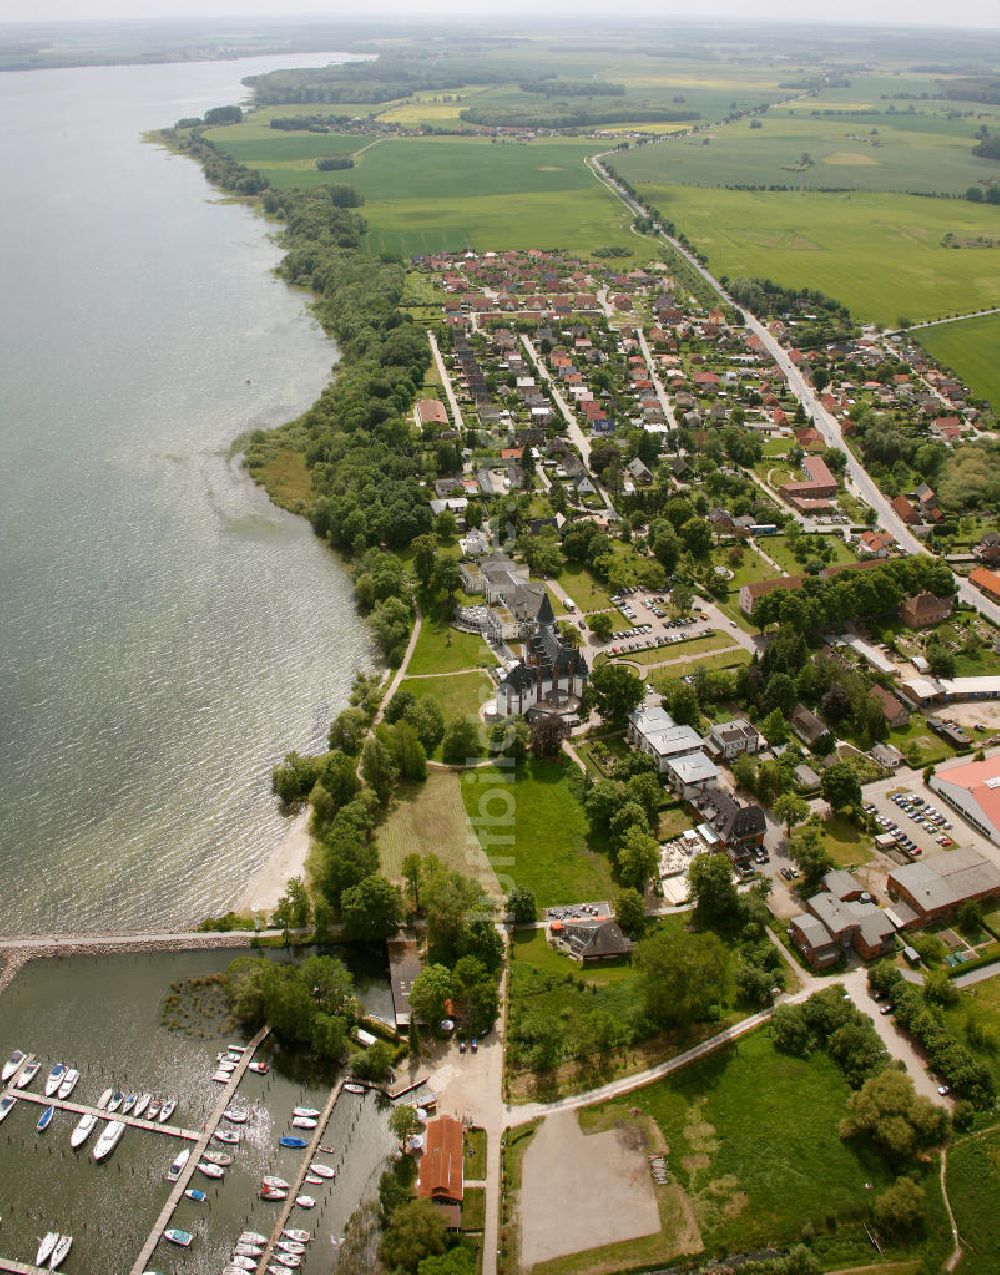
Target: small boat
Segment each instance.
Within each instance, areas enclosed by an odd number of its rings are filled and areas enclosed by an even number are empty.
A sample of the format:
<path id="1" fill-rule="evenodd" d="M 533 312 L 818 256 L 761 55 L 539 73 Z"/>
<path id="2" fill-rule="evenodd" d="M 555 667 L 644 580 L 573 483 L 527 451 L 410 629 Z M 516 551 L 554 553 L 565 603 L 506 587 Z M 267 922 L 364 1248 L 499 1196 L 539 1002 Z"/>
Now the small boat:
<path id="1" fill-rule="evenodd" d="M 324 1179 L 318 1175 L 307 1172 L 304 1179 L 304 1182 L 309 1185 L 314 1186 L 323 1185 Z"/>
<path id="2" fill-rule="evenodd" d="M 320 1143 L 318 1148 L 320 1152 L 327 1154 L 335 1154 L 336 1150 L 334 1146 L 324 1143 Z"/>
<path id="3" fill-rule="evenodd" d="M 246 1046 L 229 1044 L 227 1047 L 226 1052 L 240 1057 L 246 1052 Z"/>
<path id="4" fill-rule="evenodd" d="M 17 1088 L 25 1089 L 29 1087 L 41 1069 L 41 1063 L 37 1060 L 33 1059 L 24 1064 L 22 1070 L 16 1079 L 15 1084 Z"/>
<path id="5" fill-rule="evenodd" d="M 237 1063 L 223 1056 L 217 1063 L 217 1072 L 234 1073 L 237 1069 Z"/>
<path id="6" fill-rule="evenodd" d="M 233 1162 L 233 1155 L 224 1152 L 206 1151 L 202 1153 L 201 1159 L 209 1163 L 214 1164 L 220 1167 L 229 1167 Z"/>
<path id="7" fill-rule="evenodd" d="M 259 1075 L 267 1075 L 270 1069 L 267 1063 L 254 1061 L 248 1064 L 248 1070 Z"/>
<path id="8" fill-rule="evenodd" d="M 300 1106 L 293 1107 L 293 1115 L 297 1117 L 316 1118 L 321 1115 L 321 1111 L 315 1108 Z"/>
<path id="9" fill-rule="evenodd" d="M 225 1172 L 224 1168 L 210 1162 L 200 1162 L 197 1166 L 198 1171 L 208 1178 L 215 1180 L 223 1179 Z"/>
<path id="10" fill-rule="evenodd" d="M 0 1082 L 6 1083 L 19 1069 L 27 1056 L 25 1052 L 18 1049 L 15 1049 L 5 1062 L 0 1070 Z"/>
<path id="11" fill-rule="evenodd" d="M 122 1121 L 112 1120 L 107 1122 L 93 1150 L 92 1154 L 95 1161 L 100 1162 L 108 1158 L 114 1150 L 124 1133 L 126 1126 Z"/>
<path id="12" fill-rule="evenodd" d="M 177 1106 L 176 1100 L 168 1099 L 161 1107 L 158 1117 L 158 1121 L 162 1124 L 166 1123 L 174 1112 Z"/>
<path id="13" fill-rule="evenodd" d="M 123 1106 L 125 1096 L 123 1092 L 115 1090 L 107 1106 L 107 1110 L 112 1113 L 118 1112 Z"/>
<path id="14" fill-rule="evenodd" d="M 305 1230 L 292 1228 L 284 1229 L 281 1233 L 283 1237 L 302 1243 L 309 1243 L 312 1237 L 310 1232 Z"/>
<path id="15" fill-rule="evenodd" d="M 240 1143 L 241 1137 L 240 1133 L 236 1130 L 216 1129 L 212 1135 L 214 1139 L 224 1144 L 237 1145 Z"/>
<path id="16" fill-rule="evenodd" d="M 147 1110 L 151 1101 L 151 1095 L 148 1093 L 144 1093 L 137 1098 L 133 1112 L 134 1118 L 141 1118 Z"/>
<path id="17" fill-rule="evenodd" d="M 289 1253 L 293 1255 L 303 1255 L 306 1251 L 306 1245 L 302 1242 L 280 1239 L 275 1243 L 275 1248 L 283 1252 Z"/>
<path id="18" fill-rule="evenodd" d="M 314 1197 L 304 1194 L 296 1197 L 295 1200 L 295 1204 L 299 1207 L 305 1209 L 311 1209 L 315 1207 L 316 1201 Z"/>
<path id="19" fill-rule="evenodd" d="M 281 1267 L 288 1269 L 298 1269 L 301 1265 L 301 1257 L 292 1254 L 276 1253 L 273 1260 Z"/>
<path id="20" fill-rule="evenodd" d="M 241 1243 L 237 1243 L 233 1249 L 233 1254 L 237 1256 L 250 1257 L 261 1257 L 264 1252 L 264 1248 L 260 1245 Z"/>
<path id="21" fill-rule="evenodd" d="M 108 1106 L 113 1096 L 114 1090 L 108 1087 L 101 1095 L 96 1104 L 98 1109 L 107 1109 Z"/>
<path id="22" fill-rule="evenodd" d="M 50 1105 L 43 1110 L 36 1123 L 36 1128 L 38 1132 L 44 1132 L 50 1125 L 54 1116 L 55 1110 L 54 1106 Z"/>
<path id="23" fill-rule="evenodd" d="M 45 1083 L 45 1096 L 50 1097 L 55 1096 L 66 1074 L 67 1070 L 66 1065 L 60 1062 L 55 1064 L 51 1069 Z"/>
<path id="24" fill-rule="evenodd" d="M 0 1124 L 5 1119 L 16 1103 L 17 1099 L 11 1096 L 6 1096 L 0 1099 Z"/>
<path id="25" fill-rule="evenodd" d="M 60 1238 L 59 1232 L 54 1232 L 50 1231 L 40 1240 L 36 1255 L 36 1260 L 35 1265 L 38 1267 L 44 1267 L 47 1263 L 55 1248 Z"/>
<path id="26" fill-rule="evenodd" d="M 279 1145 L 286 1148 L 297 1149 L 304 1149 L 308 1144 L 305 1139 L 295 1136 L 290 1136 L 286 1135 L 279 1138 Z"/>
<path id="27" fill-rule="evenodd" d="M 138 1100 L 138 1095 L 131 1093 L 126 1095 L 121 1109 L 123 1114 L 131 1114 Z"/>
<path id="28" fill-rule="evenodd" d="M 288 1191 L 269 1188 L 262 1188 L 258 1194 L 260 1199 L 271 1202 L 276 1202 L 285 1200 L 288 1196 Z"/>
<path id="29" fill-rule="evenodd" d="M 231 1264 L 237 1268 L 246 1271 L 252 1271 L 256 1269 L 257 1263 L 251 1258 L 234 1255 L 231 1260 Z"/>
<path id="30" fill-rule="evenodd" d="M 99 1117 L 94 1113 L 87 1113 L 83 1114 L 71 1133 L 70 1146 L 75 1149 L 81 1146 L 86 1142 L 97 1123 Z"/>
<path id="31" fill-rule="evenodd" d="M 174 1160 L 166 1172 L 165 1177 L 168 1182 L 177 1182 L 181 1175 L 190 1158 L 191 1153 L 190 1149 L 186 1148 L 179 1152 Z"/>
<path id="32" fill-rule="evenodd" d="M 352 1082 L 348 1082 L 343 1085 L 344 1092 L 359 1095 L 363 1095 L 366 1091 L 364 1086 Z"/>
<path id="33" fill-rule="evenodd" d="M 291 1183 L 280 1177 L 272 1175 L 268 1175 L 263 1178 L 263 1186 L 276 1189 L 288 1189 Z"/>
<path id="34" fill-rule="evenodd" d="M 203 1203 L 207 1197 L 205 1192 L 196 1188 L 187 1188 L 184 1192 L 184 1196 L 198 1203 Z"/>
<path id="35" fill-rule="evenodd" d="M 232 1078 L 229 1073 L 222 1071 L 218 1071 L 211 1076 L 211 1080 L 214 1082 L 224 1084 L 228 1084 Z"/>
<path id="36" fill-rule="evenodd" d="M 59 1268 L 66 1258 L 73 1244 L 73 1237 L 68 1235 L 61 1235 L 49 1260 L 49 1269 L 53 1271 Z"/>
<path id="37" fill-rule="evenodd" d="M 193 1241 L 194 1237 L 193 1233 L 180 1228 L 166 1228 L 163 1233 L 163 1238 L 171 1243 L 184 1248 L 190 1247 Z"/>
<path id="38" fill-rule="evenodd" d="M 239 1237 L 239 1242 L 262 1245 L 267 1242 L 267 1237 L 259 1233 L 251 1231 L 242 1231 Z"/>
<path id="39" fill-rule="evenodd" d="M 292 1121 L 293 1127 L 309 1130 L 315 1129 L 319 1122 L 313 1118 L 301 1116 L 295 1116 Z"/>
<path id="40" fill-rule="evenodd" d="M 64 1078 L 57 1091 L 57 1095 L 60 1100 L 67 1100 L 80 1080 L 80 1072 L 76 1069 L 70 1068 L 66 1073 Z"/>
<path id="41" fill-rule="evenodd" d="M 321 1162 L 314 1161 L 310 1165 L 310 1172 L 324 1179 L 333 1179 L 336 1175 L 336 1169 Z"/>
<path id="42" fill-rule="evenodd" d="M 223 1114 L 223 1118 L 231 1123 L 238 1124 L 243 1124 L 247 1122 L 248 1117 L 248 1113 L 242 1110 L 229 1108 Z"/>
<path id="43" fill-rule="evenodd" d="M 161 1106 L 161 1102 L 159 1098 L 154 1096 L 151 1099 L 147 1109 L 147 1119 L 153 1121 L 157 1119 Z"/>

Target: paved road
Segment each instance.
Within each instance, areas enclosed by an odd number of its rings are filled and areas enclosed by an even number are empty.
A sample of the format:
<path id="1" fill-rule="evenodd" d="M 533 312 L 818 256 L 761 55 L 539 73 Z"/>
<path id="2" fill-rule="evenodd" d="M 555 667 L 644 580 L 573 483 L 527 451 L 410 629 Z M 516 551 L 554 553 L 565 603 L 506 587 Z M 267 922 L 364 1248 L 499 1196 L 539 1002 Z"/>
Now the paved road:
<path id="1" fill-rule="evenodd" d="M 1000 312 L 1000 306 L 952 316 L 935 320 L 930 320 L 911 324 L 908 329 L 887 330 L 884 334 L 886 336 L 902 334 L 924 328 L 965 321 L 970 319 L 989 316 Z"/>
<path id="2" fill-rule="evenodd" d="M 789 387 L 802 405 L 829 447 L 843 451 L 847 461 L 847 474 L 856 495 L 876 510 L 880 526 L 891 533 L 903 550 L 910 554 L 927 553 L 925 547 L 895 513 L 888 498 L 880 491 L 863 466 L 843 440 L 838 422 L 821 403 L 816 393 L 791 360 L 787 351 L 768 329 L 752 314 L 735 303 L 712 273 L 675 239 L 664 232 L 660 232 L 663 239 L 688 262 L 690 266 L 732 306 L 743 314 L 747 329 L 755 334 L 786 376 Z M 996 624 L 1000 625 L 1000 605 L 992 602 L 961 577 L 954 576 L 956 588 L 960 598 Z M 637 215 L 647 214 L 611 176 L 601 162 L 611 151 L 590 158 L 587 162 L 593 173 Z"/>
<path id="3" fill-rule="evenodd" d="M 427 335 L 435 364 L 451 409 L 454 425 L 464 433 L 465 428 L 463 416 L 454 390 L 452 381 L 443 359 L 434 333 L 428 329 Z"/>
<path id="4" fill-rule="evenodd" d="M 959 976 L 951 980 L 954 987 L 961 989 L 983 982 L 1000 975 L 1000 960 L 988 965 Z"/>
<path id="5" fill-rule="evenodd" d="M 671 429 L 676 430 L 677 424 L 673 408 L 658 373 L 652 352 L 649 346 L 644 330 L 641 326 L 637 329 L 639 343 L 660 405 Z"/>

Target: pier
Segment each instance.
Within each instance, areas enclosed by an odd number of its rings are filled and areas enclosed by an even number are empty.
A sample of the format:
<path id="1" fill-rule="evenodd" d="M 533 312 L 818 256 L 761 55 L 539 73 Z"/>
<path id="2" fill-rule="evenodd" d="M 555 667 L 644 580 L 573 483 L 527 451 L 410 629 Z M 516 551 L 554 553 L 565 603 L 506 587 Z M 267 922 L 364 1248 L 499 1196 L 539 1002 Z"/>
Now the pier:
<path id="1" fill-rule="evenodd" d="M 202 1136 L 199 1132 L 164 1123 L 134 1117 L 119 1111 L 114 1112 L 52 1097 L 50 1098 L 24 1090 L 9 1088 L 4 1093 L 19 1100 L 23 1100 L 44 1107 L 52 1106 L 78 1115 L 92 1114 L 106 1120 L 117 1120 L 129 1126 L 190 1141 L 196 1141 Z"/>
<path id="2" fill-rule="evenodd" d="M 195 1135 L 196 1144 L 188 1161 L 181 1173 L 131 1269 L 130 1275 L 142 1275 L 149 1267 L 150 1260 L 188 1185 L 202 1155 L 207 1149 L 225 1111 L 235 1096 L 257 1049 L 269 1033 L 270 1029 L 264 1026 L 254 1037 L 245 1050 L 235 1072 L 223 1089 L 220 1099 L 212 1112 L 201 1133 Z"/>
<path id="3" fill-rule="evenodd" d="M 0 1257 L 0 1272 L 9 1273 L 12 1275 L 47 1275 L 47 1268 L 42 1268 L 29 1264 L 19 1262 Z"/>
<path id="4" fill-rule="evenodd" d="M 280 1202 L 278 1217 L 257 1266 L 258 1275 L 263 1275 L 272 1254 L 273 1249 L 283 1230 L 287 1226 L 296 1198 L 301 1192 L 305 1177 L 322 1141 L 334 1107 L 342 1089 L 343 1080 L 339 1080 L 331 1092 L 309 1144 L 303 1151 L 302 1163 L 288 1192 L 287 1199 Z M 139 1271 L 133 1271 L 132 1275 L 141 1275 L 141 1267 Z"/>

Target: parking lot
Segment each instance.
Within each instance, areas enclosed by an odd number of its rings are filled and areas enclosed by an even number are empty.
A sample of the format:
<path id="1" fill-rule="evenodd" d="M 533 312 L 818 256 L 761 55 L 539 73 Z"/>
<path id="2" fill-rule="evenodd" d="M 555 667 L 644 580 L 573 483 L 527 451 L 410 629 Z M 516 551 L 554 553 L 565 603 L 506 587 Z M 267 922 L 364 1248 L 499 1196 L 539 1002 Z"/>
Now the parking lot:
<path id="1" fill-rule="evenodd" d="M 612 915 L 612 908 L 608 901 L 593 903 L 586 903 L 546 908 L 546 921 L 576 919 L 593 918 L 606 918 Z"/>
<path id="2" fill-rule="evenodd" d="M 865 802 L 874 806 L 876 814 L 895 823 L 921 850 L 921 859 L 959 847 L 973 849 L 1000 867 L 1000 849 L 973 829 L 945 804 L 940 795 L 929 789 L 918 772 L 906 770 L 895 776 L 864 786 Z M 953 827 L 947 828 L 942 826 L 938 832 L 932 833 L 918 824 L 891 800 L 890 794 L 902 790 L 923 800 L 937 811 Z M 938 835 L 948 835 L 954 843 L 952 847 L 941 846 L 937 839 Z M 907 856 L 897 851 L 889 857 L 903 861 L 909 861 L 915 856 Z"/>
<path id="3" fill-rule="evenodd" d="M 595 648 L 613 655 L 622 655 L 637 651 L 666 648 L 713 632 L 712 624 L 698 610 L 688 617 L 670 618 L 667 596 L 659 594 L 651 594 L 639 589 L 631 589 L 612 596 L 612 602 L 621 617 L 620 623 L 616 622 L 612 637 L 607 644 L 594 644 Z"/>

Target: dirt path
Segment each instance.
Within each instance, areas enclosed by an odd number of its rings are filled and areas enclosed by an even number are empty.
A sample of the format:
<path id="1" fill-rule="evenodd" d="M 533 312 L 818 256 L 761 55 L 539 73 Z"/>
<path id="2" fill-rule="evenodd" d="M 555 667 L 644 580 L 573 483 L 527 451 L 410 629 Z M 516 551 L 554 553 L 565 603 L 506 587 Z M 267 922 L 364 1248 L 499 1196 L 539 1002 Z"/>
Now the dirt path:
<path id="1" fill-rule="evenodd" d="M 401 663 L 384 693 L 373 720 L 372 729 L 381 722 L 386 708 L 406 674 L 407 667 L 415 649 L 420 633 L 422 625 L 422 614 L 419 603 L 414 598 L 415 616 L 415 623 Z"/>
<path id="2" fill-rule="evenodd" d="M 962 1259 L 963 1253 L 958 1229 L 947 1191 L 947 1164 L 948 1148 L 944 1147 L 941 1153 L 940 1176 L 941 1192 L 949 1220 L 953 1242 L 953 1249 L 946 1262 L 944 1269 L 949 1272 L 953 1272 Z"/>

